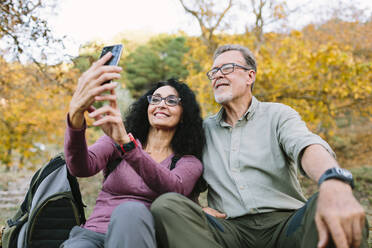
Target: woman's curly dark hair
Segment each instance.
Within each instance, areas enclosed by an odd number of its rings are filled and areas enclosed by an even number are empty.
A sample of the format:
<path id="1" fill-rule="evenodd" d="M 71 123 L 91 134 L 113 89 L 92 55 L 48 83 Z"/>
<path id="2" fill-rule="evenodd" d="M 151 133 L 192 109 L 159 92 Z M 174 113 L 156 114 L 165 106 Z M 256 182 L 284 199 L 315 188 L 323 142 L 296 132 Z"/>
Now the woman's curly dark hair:
<path id="1" fill-rule="evenodd" d="M 158 88 L 165 86 L 171 86 L 177 91 L 181 99 L 180 103 L 183 109 L 182 117 L 171 143 L 172 148 L 176 156 L 193 155 L 201 160 L 203 148 L 205 144 L 205 138 L 200 110 L 199 106 L 194 93 L 187 85 L 175 79 L 168 79 L 170 80 L 158 82 L 155 87 L 154 87 L 142 96 L 135 102 L 131 105 L 125 119 L 125 124 L 127 131 L 132 133 L 134 137 L 139 139 L 142 144 L 146 144 L 148 134 L 150 125 L 148 119 L 147 109 L 149 104 L 147 98 L 148 95 L 152 95 Z"/>

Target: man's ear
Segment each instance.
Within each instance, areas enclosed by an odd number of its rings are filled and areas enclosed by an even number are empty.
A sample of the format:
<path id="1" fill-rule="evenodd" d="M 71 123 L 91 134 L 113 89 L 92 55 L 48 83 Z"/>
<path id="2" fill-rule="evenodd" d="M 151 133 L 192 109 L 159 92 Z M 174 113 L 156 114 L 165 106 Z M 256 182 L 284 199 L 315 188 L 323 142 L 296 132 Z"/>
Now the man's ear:
<path id="1" fill-rule="evenodd" d="M 254 70 L 249 70 L 247 79 L 247 83 L 250 87 L 255 81 L 255 77 L 256 73 Z"/>

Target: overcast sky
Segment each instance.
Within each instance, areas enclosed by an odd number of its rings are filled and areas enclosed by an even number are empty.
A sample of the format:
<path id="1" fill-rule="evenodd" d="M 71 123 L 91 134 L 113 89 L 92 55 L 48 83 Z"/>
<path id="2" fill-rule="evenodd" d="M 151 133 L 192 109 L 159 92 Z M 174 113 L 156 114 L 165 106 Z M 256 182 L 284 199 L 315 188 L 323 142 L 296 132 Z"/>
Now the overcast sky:
<path id="1" fill-rule="evenodd" d="M 108 41 L 112 40 L 118 33 L 136 30 L 140 30 L 151 33 L 174 33 L 181 29 L 191 35 L 198 35 L 200 32 L 199 26 L 196 20 L 185 12 L 178 0 L 70 0 L 58 1 L 54 16 L 48 17 L 48 22 L 55 33 L 61 36 L 66 34 L 73 42 L 72 47 L 77 47 L 83 43 L 97 39 Z M 305 8 L 309 12 L 327 12 L 327 5 L 340 5 L 340 1 L 345 1 L 349 3 L 354 3 L 357 8 L 372 10 L 372 0 L 308 0 L 287 0 L 289 9 L 309 1 L 312 4 Z M 244 30 L 244 25 L 249 22 L 244 18 L 250 18 L 244 13 L 239 13 L 239 8 L 234 8 L 234 15 L 232 32 L 238 32 Z M 306 15 L 299 13 L 300 15 L 294 15 L 290 21 L 293 26 L 309 22 L 318 18 L 308 12 Z M 225 2 L 220 0 L 219 3 Z"/>
<path id="2" fill-rule="evenodd" d="M 105 40 L 109 40 L 118 33 L 133 30 L 145 30 L 156 33 L 168 33 L 175 32 L 181 28 L 187 28 L 188 18 L 178 0 L 106 0 L 65 0 L 59 2 L 56 11 L 58 15 L 50 19 L 49 23 L 58 34 L 67 34 L 79 41 L 85 42 L 97 38 Z"/>

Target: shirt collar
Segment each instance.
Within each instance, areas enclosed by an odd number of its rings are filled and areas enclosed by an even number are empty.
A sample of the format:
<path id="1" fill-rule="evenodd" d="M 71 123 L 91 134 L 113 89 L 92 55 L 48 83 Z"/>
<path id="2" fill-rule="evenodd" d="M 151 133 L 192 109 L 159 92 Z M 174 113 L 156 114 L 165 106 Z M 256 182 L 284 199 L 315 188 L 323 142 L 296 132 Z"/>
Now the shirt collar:
<path id="1" fill-rule="evenodd" d="M 248 120 L 251 118 L 252 118 L 256 111 L 258 107 L 259 103 L 259 102 L 254 95 L 253 97 L 252 95 L 252 100 L 250 106 L 247 111 L 244 115 L 244 119 L 245 117 L 247 121 Z"/>
<path id="2" fill-rule="evenodd" d="M 241 119 L 240 119 L 241 121 L 244 117 L 247 120 L 251 119 L 255 113 L 259 104 L 259 102 L 254 95 L 253 97 L 252 95 L 252 100 L 250 105 L 248 109 Z M 223 106 L 216 115 L 216 121 L 223 127 L 229 127 L 230 125 L 225 122 L 223 118 L 225 112 Z"/>

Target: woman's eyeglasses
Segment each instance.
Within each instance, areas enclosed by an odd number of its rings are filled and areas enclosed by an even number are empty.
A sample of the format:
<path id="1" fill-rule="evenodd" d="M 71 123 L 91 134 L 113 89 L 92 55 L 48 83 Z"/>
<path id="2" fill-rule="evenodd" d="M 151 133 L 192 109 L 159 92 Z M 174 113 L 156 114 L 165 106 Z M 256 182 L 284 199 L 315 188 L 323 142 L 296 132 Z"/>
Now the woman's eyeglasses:
<path id="1" fill-rule="evenodd" d="M 166 97 L 163 98 L 163 97 L 156 95 L 149 95 L 148 94 L 147 99 L 149 103 L 149 104 L 154 105 L 159 105 L 163 99 L 165 101 L 166 105 L 170 106 L 174 106 L 178 105 L 181 100 L 181 99 L 174 95 L 170 95 Z"/>

